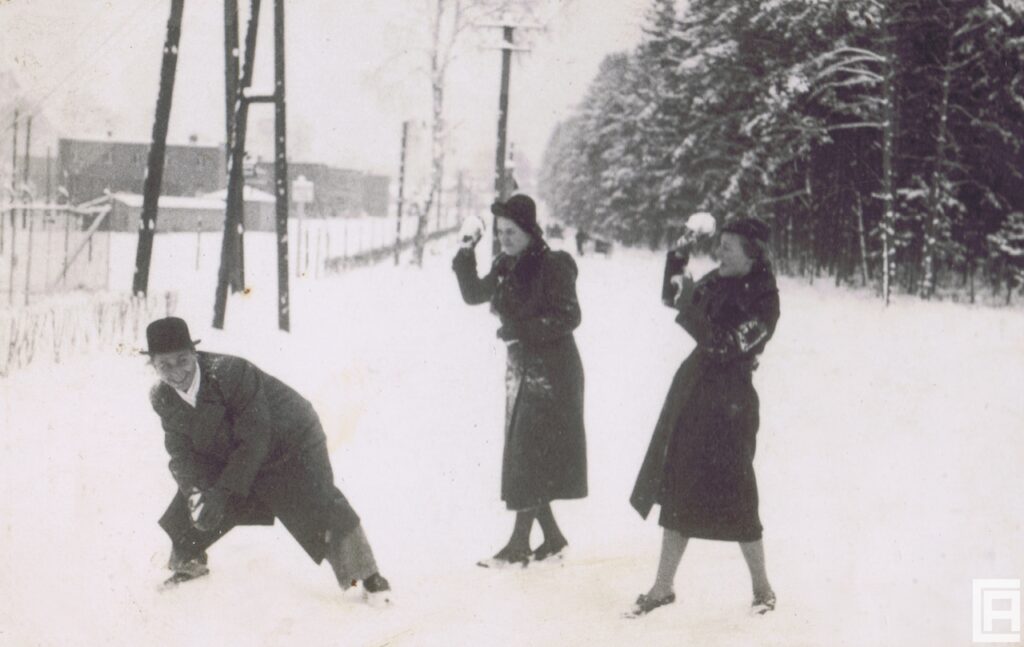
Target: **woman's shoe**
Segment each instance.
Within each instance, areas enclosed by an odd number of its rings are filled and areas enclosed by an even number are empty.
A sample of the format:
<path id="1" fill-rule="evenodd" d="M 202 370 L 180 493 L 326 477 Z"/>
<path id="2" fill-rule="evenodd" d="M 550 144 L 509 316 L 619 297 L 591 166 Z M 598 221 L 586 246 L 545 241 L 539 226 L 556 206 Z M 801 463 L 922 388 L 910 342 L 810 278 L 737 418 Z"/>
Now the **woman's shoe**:
<path id="1" fill-rule="evenodd" d="M 541 562 L 546 560 L 555 561 L 563 556 L 564 549 L 568 546 L 568 542 L 563 539 L 559 542 L 554 542 L 550 543 L 546 541 L 541 544 L 532 554 L 532 561 Z"/>
<path id="2" fill-rule="evenodd" d="M 497 569 L 504 568 L 514 565 L 527 566 L 532 552 L 527 548 L 524 550 L 513 550 L 503 549 L 494 556 L 477 562 L 477 565 L 483 568 L 493 568 Z"/>
<path id="3" fill-rule="evenodd" d="M 757 595 L 756 594 L 751 604 L 751 615 L 764 615 L 775 609 L 776 603 L 776 598 L 774 592 L 768 592 L 767 594 Z"/>
<path id="4" fill-rule="evenodd" d="M 632 609 L 623 616 L 627 618 L 638 618 L 649 613 L 655 609 L 675 602 L 676 598 L 675 593 L 670 593 L 662 598 L 655 598 L 646 594 L 641 594 L 637 599 Z"/>

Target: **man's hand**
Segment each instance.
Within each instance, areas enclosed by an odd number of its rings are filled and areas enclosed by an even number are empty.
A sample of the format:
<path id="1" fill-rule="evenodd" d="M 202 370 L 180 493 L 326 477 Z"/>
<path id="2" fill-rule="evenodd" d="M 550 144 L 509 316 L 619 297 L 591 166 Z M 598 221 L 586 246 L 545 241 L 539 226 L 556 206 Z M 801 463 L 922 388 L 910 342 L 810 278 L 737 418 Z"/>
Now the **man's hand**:
<path id="1" fill-rule="evenodd" d="M 223 522 L 229 497 L 228 492 L 219 488 L 214 487 L 203 492 L 200 498 L 197 517 L 194 526 L 201 531 L 207 532 L 215 529 Z"/>

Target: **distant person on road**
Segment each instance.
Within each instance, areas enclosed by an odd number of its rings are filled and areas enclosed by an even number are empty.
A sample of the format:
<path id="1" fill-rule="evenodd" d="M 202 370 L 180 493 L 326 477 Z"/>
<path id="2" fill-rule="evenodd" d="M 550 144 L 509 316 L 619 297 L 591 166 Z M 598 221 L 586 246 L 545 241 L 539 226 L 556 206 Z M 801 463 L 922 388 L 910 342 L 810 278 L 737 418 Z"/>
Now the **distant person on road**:
<path id="1" fill-rule="evenodd" d="M 582 319 L 575 288 L 577 266 L 569 254 L 549 249 L 537 224 L 535 202 L 521 193 L 491 206 L 497 218 L 496 235 L 502 248 L 485 277 L 479 278 L 474 248 L 480 235 L 466 236 L 452 264 L 463 299 L 470 305 L 488 302 L 501 323 L 496 335 L 507 344 L 506 403 L 501 498 L 517 517 L 508 543 L 491 558 L 477 563 L 485 568 L 547 560 L 560 555 L 568 543 L 555 520 L 551 506 L 553 499 L 578 499 L 587 495 L 587 470 L 583 413 L 584 373 L 573 332 Z M 535 518 L 543 531 L 544 542 L 531 551 L 530 534 Z"/>
<path id="2" fill-rule="evenodd" d="M 343 494 L 335 487 L 324 432 L 311 404 L 290 387 L 239 357 L 197 351 L 185 321 L 174 316 L 153 321 L 147 329 L 148 356 L 161 381 L 150 391 L 151 404 L 162 421 L 170 471 L 179 489 L 159 523 L 170 537 L 172 545 L 169 567 L 174 573 L 165 584 L 169 586 L 208 574 L 206 549 L 236 525 L 271 525 L 277 517 L 316 564 L 327 558 L 343 590 L 362 581 L 365 595 L 375 602 L 388 602 L 390 584 L 381 576 L 359 518 Z"/>
<path id="3" fill-rule="evenodd" d="M 655 582 L 648 592 L 639 596 L 628 616 L 637 617 L 675 601 L 674 578 L 689 537 L 738 542 L 748 566 L 753 585 L 752 613 L 763 614 L 775 609 L 776 597 L 766 575 L 757 487 L 753 465 L 759 418 L 759 401 L 751 380 L 758 358 L 774 331 L 779 315 L 778 293 L 768 254 L 769 225 L 755 218 L 739 218 L 724 225 L 718 247 L 719 267 L 695 283 L 688 274 L 683 275 L 674 305 L 680 310 L 676 320 L 698 344 L 678 369 L 669 391 L 631 497 L 631 503 L 645 519 L 655 502 L 661 505 L 659 524 L 664 528 L 660 561 Z"/>
<path id="4" fill-rule="evenodd" d="M 575 240 L 578 256 L 584 256 L 584 246 L 587 241 L 589 237 L 585 229 L 581 227 L 576 230 Z"/>

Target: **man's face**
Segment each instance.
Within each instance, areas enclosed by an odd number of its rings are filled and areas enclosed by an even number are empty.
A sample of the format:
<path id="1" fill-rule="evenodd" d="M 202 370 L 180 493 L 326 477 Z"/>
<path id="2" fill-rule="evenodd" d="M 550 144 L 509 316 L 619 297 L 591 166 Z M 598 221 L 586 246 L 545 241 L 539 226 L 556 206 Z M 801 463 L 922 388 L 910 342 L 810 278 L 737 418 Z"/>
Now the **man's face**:
<path id="1" fill-rule="evenodd" d="M 154 354 L 151 359 L 151 363 L 155 369 L 161 381 L 174 388 L 185 391 L 192 385 L 197 369 L 196 351 L 189 349 L 165 353 Z"/>

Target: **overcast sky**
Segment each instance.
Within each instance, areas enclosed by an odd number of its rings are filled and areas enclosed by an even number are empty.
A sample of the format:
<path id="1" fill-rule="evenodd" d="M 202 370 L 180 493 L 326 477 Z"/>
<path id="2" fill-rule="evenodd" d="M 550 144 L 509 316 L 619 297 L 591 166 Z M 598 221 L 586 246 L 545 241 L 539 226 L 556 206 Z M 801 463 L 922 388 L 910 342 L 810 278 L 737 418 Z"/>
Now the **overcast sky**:
<path id="1" fill-rule="evenodd" d="M 297 0 L 287 3 L 287 79 L 290 157 L 297 160 L 320 161 L 392 174 L 396 173 L 402 119 L 426 119 L 429 108 L 427 80 L 411 68 L 425 56 L 417 48 L 426 23 L 415 15 L 424 0 L 375 0 L 369 3 L 338 0 Z M 62 135 L 105 136 L 109 130 L 115 139 L 149 140 L 156 99 L 161 50 L 171 0 L 0 0 L 0 75 L 13 70 L 22 103 L 37 104 Z M 605 54 L 634 47 L 646 0 L 577 0 L 557 4 L 541 18 L 551 18 L 546 32 L 529 34 L 531 52 L 516 54 L 512 71 L 510 138 L 535 168 L 552 128 L 578 102 Z M 224 141 L 223 4 L 213 0 L 188 0 L 186 4 L 169 140 L 186 141 L 191 133 L 210 143 Z M 448 101 L 454 156 L 448 168 L 488 173 L 493 166 L 501 53 L 483 46 L 498 39 L 498 31 L 481 28 L 471 33 L 452 68 Z M 263 1 L 256 86 L 272 88 L 272 0 Z M 255 105 L 250 116 L 251 147 L 258 149 L 272 129 L 273 108 Z M 10 156 L 11 96 L 0 96 L 0 156 Z M 46 137 L 37 125 L 36 146 Z M 244 15 L 249 3 L 241 0 Z"/>

